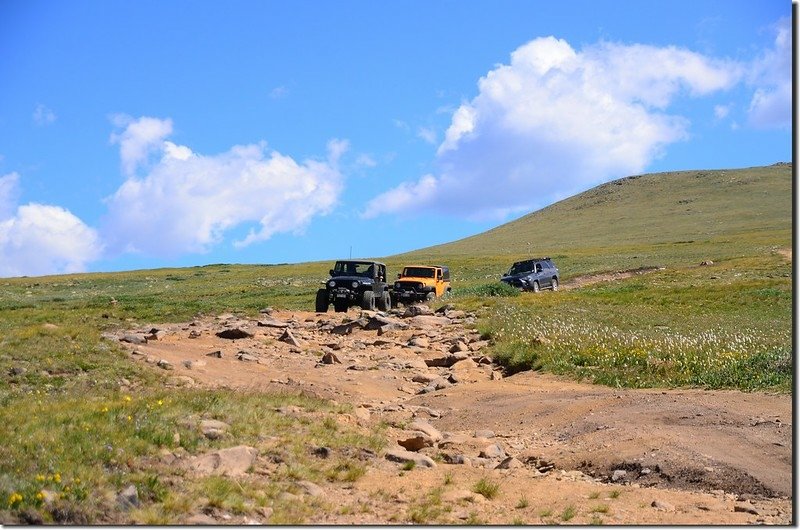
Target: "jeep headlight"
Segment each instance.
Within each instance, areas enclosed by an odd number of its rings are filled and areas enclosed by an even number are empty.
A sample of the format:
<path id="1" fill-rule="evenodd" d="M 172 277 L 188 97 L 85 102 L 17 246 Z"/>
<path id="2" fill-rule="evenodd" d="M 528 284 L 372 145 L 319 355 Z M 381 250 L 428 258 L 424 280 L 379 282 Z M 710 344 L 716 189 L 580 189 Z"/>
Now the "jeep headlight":
<path id="1" fill-rule="evenodd" d="M 359 284 L 359 282 L 358 281 L 354 281 L 351 283 L 351 287 L 353 288 L 357 288 Z"/>
<path id="2" fill-rule="evenodd" d="M 333 280 L 332 280 L 328 282 L 328 286 L 332 288 L 334 288 L 336 286 L 336 282 Z"/>
<path id="3" fill-rule="evenodd" d="M 423 283 L 419 283 L 418 285 L 418 289 L 422 289 L 424 288 L 424 284 Z"/>
<path id="4" fill-rule="evenodd" d="M 398 290 L 402 287 L 401 286 L 400 282 L 396 282 L 394 285 L 394 288 Z"/>

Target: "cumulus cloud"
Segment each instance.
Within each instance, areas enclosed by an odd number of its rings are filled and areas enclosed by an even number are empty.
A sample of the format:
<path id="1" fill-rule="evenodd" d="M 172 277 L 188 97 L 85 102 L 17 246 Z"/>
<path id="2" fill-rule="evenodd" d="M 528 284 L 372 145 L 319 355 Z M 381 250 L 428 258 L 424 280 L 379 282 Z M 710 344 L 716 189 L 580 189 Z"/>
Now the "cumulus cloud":
<path id="1" fill-rule="evenodd" d="M 204 155 L 162 139 L 172 125 L 166 120 L 148 119 L 147 134 L 128 130 L 142 123 L 143 119 L 131 121 L 119 138 L 122 159 L 143 161 L 139 154 L 146 153 L 157 158 L 143 175 L 130 175 L 113 196 L 107 198 L 108 214 L 104 220 L 102 233 L 115 252 L 138 252 L 161 256 L 173 256 L 188 252 L 204 252 L 222 241 L 225 233 L 237 227 L 252 225 L 247 235 L 233 244 L 240 247 L 268 239 L 277 232 L 301 232 L 315 216 L 327 214 L 334 207 L 342 190 L 343 178 L 338 168 L 339 159 L 349 148 L 347 140 L 330 140 L 327 159 L 298 161 L 268 148 L 265 143 L 236 146 L 219 155 Z M 128 139 L 137 147 L 133 152 L 124 150 Z"/>
<path id="2" fill-rule="evenodd" d="M 791 128 L 792 82 L 791 74 L 792 56 L 792 30 L 790 17 L 780 20 L 776 27 L 776 36 L 773 47 L 755 60 L 749 71 L 748 82 L 755 86 L 755 91 L 748 110 L 749 121 L 754 126 L 760 128 Z"/>
<path id="3" fill-rule="evenodd" d="M 652 161 L 663 153 L 665 146 L 688 138 L 689 121 L 666 111 L 679 95 L 697 97 L 732 87 L 744 74 L 739 64 L 712 59 L 682 48 L 601 43 L 576 51 L 564 40 L 548 37 L 535 39 L 512 52 L 510 64 L 499 65 L 478 81 L 479 94 L 472 100 L 462 103 L 453 115 L 437 152 L 437 172 L 413 182 L 407 182 L 371 200 L 362 215 L 369 218 L 382 213 L 433 210 L 469 217 L 494 218 L 521 211 L 612 178 L 640 172 Z"/>
<path id="4" fill-rule="evenodd" d="M 11 173 L 0 178 L 0 276 L 44 275 L 49 274 L 81 272 L 86 270 L 87 264 L 99 258 L 102 251 L 102 246 L 96 231 L 89 227 L 69 211 L 61 207 L 32 203 L 16 207 L 15 203 L 18 195 L 19 174 Z"/>
<path id="5" fill-rule="evenodd" d="M 142 117 L 135 119 L 126 115 L 117 115 L 112 118 L 114 125 L 125 128 L 121 133 L 112 133 L 110 140 L 113 144 L 120 144 L 120 156 L 123 170 L 126 175 L 133 175 L 141 164 L 146 161 L 151 153 L 163 148 L 163 140 L 172 133 L 173 125 L 170 119 L 161 119 L 149 117 Z"/>

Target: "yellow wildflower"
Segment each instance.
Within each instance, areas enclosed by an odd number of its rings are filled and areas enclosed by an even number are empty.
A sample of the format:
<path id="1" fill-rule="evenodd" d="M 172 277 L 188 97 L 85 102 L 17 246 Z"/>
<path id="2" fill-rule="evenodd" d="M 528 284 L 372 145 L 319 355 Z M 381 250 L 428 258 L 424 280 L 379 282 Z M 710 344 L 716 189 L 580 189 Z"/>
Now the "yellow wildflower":
<path id="1" fill-rule="evenodd" d="M 127 402 L 130 402 L 132 398 L 130 396 L 126 395 L 127 396 L 124 396 L 123 400 Z"/>
<path id="2" fill-rule="evenodd" d="M 54 482 L 59 483 L 61 482 L 61 478 L 60 473 L 56 473 L 53 477 Z"/>

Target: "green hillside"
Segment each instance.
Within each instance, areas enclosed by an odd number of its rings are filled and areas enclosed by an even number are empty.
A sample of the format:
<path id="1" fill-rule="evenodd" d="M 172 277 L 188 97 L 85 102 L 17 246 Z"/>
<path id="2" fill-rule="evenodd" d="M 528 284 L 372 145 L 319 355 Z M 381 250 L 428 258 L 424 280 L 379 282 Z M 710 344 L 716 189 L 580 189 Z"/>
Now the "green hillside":
<path id="1" fill-rule="evenodd" d="M 584 272 L 629 268 L 645 265 L 684 265 L 710 259 L 715 261 L 769 253 L 777 248 L 791 246 L 792 211 L 792 165 L 782 163 L 771 166 L 742 169 L 675 172 L 626 177 L 597 187 L 483 233 L 454 242 L 418 250 L 392 257 L 402 261 L 440 261 L 454 258 L 484 269 L 483 264 L 502 266 L 518 257 L 547 255 L 557 258 L 565 278 Z"/>

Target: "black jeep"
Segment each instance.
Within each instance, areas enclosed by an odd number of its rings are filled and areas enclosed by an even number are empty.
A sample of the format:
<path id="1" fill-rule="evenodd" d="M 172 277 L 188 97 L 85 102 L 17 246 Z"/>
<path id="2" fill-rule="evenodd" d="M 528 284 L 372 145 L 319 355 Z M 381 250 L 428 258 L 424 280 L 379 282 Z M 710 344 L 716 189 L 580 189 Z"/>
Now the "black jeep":
<path id="1" fill-rule="evenodd" d="M 385 311 L 391 309 L 391 300 L 387 282 L 386 265 L 375 261 L 355 260 L 341 260 L 336 262 L 334 268 L 329 271 L 330 279 L 325 282 L 325 288 L 317 290 L 315 308 L 317 312 L 326 312 L 332 303 L 336 312 L 346 312 L 350 306 L 357 305 L 366 310 L 377 310 Z"/>
<path id="2" fill-rule="evenodd" d="M 549 288 L 554 291 L 558 290 L 559 282 L 559 271 L 549 257 L 530 259 L 514 263 L 508 273 L 501 277 L 501 281 L 510 285 L 521 289 L 527 291 L 539 292 L 542 288 Z"/>

